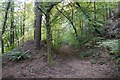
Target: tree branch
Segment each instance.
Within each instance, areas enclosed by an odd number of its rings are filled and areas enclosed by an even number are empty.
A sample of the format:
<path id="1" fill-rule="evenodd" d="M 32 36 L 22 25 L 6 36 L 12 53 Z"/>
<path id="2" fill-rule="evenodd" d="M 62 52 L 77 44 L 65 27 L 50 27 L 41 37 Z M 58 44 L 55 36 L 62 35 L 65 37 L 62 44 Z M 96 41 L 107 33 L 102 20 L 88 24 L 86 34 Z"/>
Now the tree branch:
<path id="1" fill-rule="evenodd" d="M 46 14 L 38 5 L 37 7 L 42 13 L 46 15 Z"/>
<path id="2" fill-rule="evenodd" d="M 77 30 L 75 26 L 74 25 L 74 24 L 70 18 L 65 15 L 62 11 L 63 10 L 59 10 L 56 6 L 56 8 L 62 15 L 68 19 L 73 27 L 74 30 L 77 38 L 79 41 L 78 37 Z"/>
<path id="3" fill-rule="evenodd" d="M 89 16 L 89 15 L 86 14 L 86 13 L 78 2 L 76 2 L 76 4 L 79 8 L 79 10 L 80 8 L 83 13 L 87 18 L 91 23 L 92 21 Z M 97 33 L 101 36 L 102 36 L 99 30 L 94 27 L 96 27 L 93 23 L 92 25 Z"/>

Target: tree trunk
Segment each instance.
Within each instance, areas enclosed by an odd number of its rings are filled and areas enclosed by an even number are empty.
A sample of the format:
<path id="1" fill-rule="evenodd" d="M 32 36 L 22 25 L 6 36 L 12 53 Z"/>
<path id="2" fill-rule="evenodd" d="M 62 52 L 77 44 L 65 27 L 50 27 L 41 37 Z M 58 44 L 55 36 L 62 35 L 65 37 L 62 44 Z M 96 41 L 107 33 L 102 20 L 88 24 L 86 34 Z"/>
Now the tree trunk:
<path id="1" fill-rule="evenodd" d="M 50 14 L 49 10 L 47 10 L 46 15 L 46 28 L 47 32 L 46 36 L 47 40 L 47 58 L 49 66 L 51 63 L 51 56 L 52 50 L 51 49 L 52 45 L 51 40 L 52 42 L 51 38 L 52 39 L 51 29 L 50 22 Z"/>
<path id="2" fill-rule="evenodd" d="M 105 6 L 104 4 L 102 12 L 103 17 L 103 21 L 106 21 L 105 10 L 104 12 Z"/>
<path id="3" fill-rule="evenodd" d="M 24 7 L 23 20 L 23 25 L 22 32 L 22 36 L 24 36 L 25 31 L 25 14 L 26 16 L 25 11 L 26 3 L 24 1 Z M 24 37 L 23 37 L 22 41 L 24 42 Z"/>
<path id="4" fill-rule="evenodd" d="M 96 20 L 96 2 L 94 2 L 94 20 Z"/>
<path id="5" fill-rule="evenodd" d="M 2 53 L 4 53 L 4 40 L 2 38 L 3 33 L 4 34 L 7 21 L 8 11 L 10 7 L 10 2 L 8 2 L 6 9 L 4 21 L 2 29 L 1 40 Z"/>
<path id="6" fill-rule="evenodd" d="M 110 20 L 112 16 L 112 12 L 110 6 L 109 7 L 109 18 Z M 109 3 L 110 3 L 110 2 L 109 1 Z"/>
<path id="7" fill-rule="evenodd" d="M 11 46 L 14 42 L 14 2 L 12 2 L 11 5 L 11 21 L 10 34 L 10 44 Z"/>
<path id="8" fill-rule="evenodd" d="M 40 4 L 40 2 L 35 2 L 36 8 L 36 19 L 35 26 L 36 24 L 35 29 L 35 43 L 36 49 L 40 49 L 40 45 L 41 35 L 41 27 L 42 19 L 42 15 L 39 9 L 38 8 Z"/>
<path id="9" fill-rule="evenodd" d="M 51 60 L 52 47 L 52 41 L 51 43 L 52 39 L 52 36 L 50 22 L 50 13 L 53 7 L 59 3 L 53 3 L 50 5 L 49 6 L 46 11 L 45 15 L 46 21 L 46 28 L 47 32 L 46 36 L 47 42 L 47 57 L 48 63 L 50 66 L 52 59 Z"/>
<path id="10" fill-rule="evenodd" d="M 106 20 L 110 19 L 109 18 L 109 15 L 108 10 L 109 10 L 107 5 L 105 6 L 106 10 Z"/>

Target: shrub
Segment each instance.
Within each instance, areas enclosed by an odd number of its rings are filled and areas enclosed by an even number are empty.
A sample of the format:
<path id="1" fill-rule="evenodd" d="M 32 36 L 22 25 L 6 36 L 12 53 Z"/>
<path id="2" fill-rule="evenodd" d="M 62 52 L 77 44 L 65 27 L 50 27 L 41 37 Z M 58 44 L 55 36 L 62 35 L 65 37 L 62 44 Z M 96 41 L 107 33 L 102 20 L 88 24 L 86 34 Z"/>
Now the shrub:
<path id="1" fill-rule="evenodd" d="M 101 42 L 99 42 L 99 46 L 97 47 L 103 47 L 108 49 L 109 51 L 109 53 L 115 61 L 118 67 L 119 73 L 120 73 L 120 48 L 119 50 L 120 46 L 120 39 L 115 39 L 117 40 L 108 40 Z M 118 75 L 120 76 L 120 74 Z"/>
<path id="2" fill-rule="evenodd" d="M 8 54 L 10 60 L 15 61 L 20 61 L 21 60 L 30 58 L 30 52 L 28 51 L 23 52 L 17 51 L 13 52 L 13 51 Z"/>
<path id="3" fill-rule="evenodd" d="M 81 58 L 87 57 L 91 57 L 97 59 L 100 57 L 99 52 L 98 51 L 94 49 L 89 49 L 91 50 L 81 52 L 80 55 Z"/>
<path id="4" fill-rule="evenodd" d="M 99 46 L 97 47 L 103 47 L 108 49 L 109 50 L 109 54 L 114 58 L 116 59 L 120 58 L 120 53 L 118 52 L 120 52 L 119 48 L 119 44 L 120 40 L 105 40 L 107 41 L 99 42 Z"/>
<path id="5" fill-rule="evenodd" d="M 110 54 L 115 54 L 119 53 L 119 48 L 118 50 L 119 46 L 119 42 L 120 40 L 105 40 L 107 41 L 99 42 L 98 41 L 99 46 L 97 47 L 102 47 L 107 48 L 110 52 Z"/>

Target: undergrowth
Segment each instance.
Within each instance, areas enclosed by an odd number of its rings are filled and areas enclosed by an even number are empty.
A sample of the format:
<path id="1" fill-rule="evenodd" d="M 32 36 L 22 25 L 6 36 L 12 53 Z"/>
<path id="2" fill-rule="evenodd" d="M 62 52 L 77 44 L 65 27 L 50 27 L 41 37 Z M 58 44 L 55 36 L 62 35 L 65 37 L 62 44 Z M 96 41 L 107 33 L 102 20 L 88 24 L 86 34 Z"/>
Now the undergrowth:
<path id="1" fill-rule="evenodd" d="M 21 52 L 19 51 L 12 51 L 7 54 L 8 55 L 10 60 L 13 61 L 17 61 L 24 60 L 30 58 L 30 52 L 28 51 Z"/>
<path id="2" fill-rule="evenodd" d="M 107 40 L 100 42 L 98 42 L 99 46 L 97 47 L 103 47 L 108 49 L 109 50 L 109 54 L 113 59 L 113 61 L 114 59 L 118 67 L 119 76 L 120 78 L 120 39 L 116 39 L 114 40 Z"/>
<path id="3" fill-rule="evenodd" d="M 100 57 L 100 53 L 97 51 L 99 50 L 91 49 L 86 51 L 80 52 L 80 57 L 83 58 L 87 57 L 91 57 L 95 59 L 98 59 Z"/>

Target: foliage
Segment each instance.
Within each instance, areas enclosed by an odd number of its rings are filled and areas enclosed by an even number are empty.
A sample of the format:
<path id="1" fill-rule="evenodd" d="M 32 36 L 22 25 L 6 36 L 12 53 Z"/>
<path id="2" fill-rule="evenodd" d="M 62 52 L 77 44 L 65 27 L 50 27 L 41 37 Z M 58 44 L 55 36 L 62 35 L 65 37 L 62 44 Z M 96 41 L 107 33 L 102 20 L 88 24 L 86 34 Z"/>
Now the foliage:
<path id="1" fill-rule="evenodd" d="M 118 67 L 119 73 L 120 73 L 120 48 L 119 50 L 120 46 L 120 40 L 118 39 L 114 40 L 108 40 L 101 42 L 99 42 L 99 46 L 97 47 L 103 47 L 108 49 L 110 53 L 111 57 L 112 56 L 116 63 Z M 118 75 L 120 76 L 120 74 Z"/>
<path id="2" fill-rule="evenodd" d="M 103 20 L 106 15 L 106 9 L 113 11 L 114 11 L 115 7 L 116 9 L 117 4 L 115 3 L 97 3 L 96 1 L 96 11 L 93 7 L 94 3 L 90 2 L 91 3 L 85 2 L 81 2 L 79 3 L 82 7 L 82 11 L 83 9 L 88 16 L 89 14 L 89 17 L 91 21 L 88 21 L 88 20 L 84 14 L 81 10 L 81 9 L 78 10 L 75 5 L 75 3 L 63 4 L 65 3 L 59 3 L 57 6 L 63 13 L 65 15 L 72 21 L 77 30 L 79 38 L 79 43 L 76 39 L 76 37 L 71 24 L 69 20 L 64 17 L 55 7 L 52 9 L 50 17 L 51 17 L 50 21 L 51 21 L 52 30 L 52 34 L 54 41 L 54 43 L 56 47 L 60 47 L 59 43 L 63 41 L 63 42 L 65 41 L 69 42 L 70 45 L 75 46 L 83 45 L 93 36 L 89 35 L 92 33 L 88 33 L 88 31 L 91 32 L 91 30 L 86 28 L 92 28 L 90 25 L 94 24 L 97 28 L 101 28 L 105 23 L 106 21 Z M 35 15 L 34 13 L 35 9 L 34 7 L 34 3 L 30 2 L 29 3 L 19 2 L 14 2 L 14 20 L 15 30 L 14 28 L 15 36 L 15 45 L 14 47 L 20 44 L 29 39 L 33 39 L 34 25 L 34 19 Z M 9 51 L 7 50 L 12 50 L 12 49 L 9 44 L 10 27 L 11 19 L 12 18 L 10 15 L 11 13 L 9 9 L 8 22 L 7 20 L 6 30 L 3 36 L 5 47 L 10 49 L 4 49 L 6 50 L 5 52 Z M 0 9 L 0 26 L 2 26 L 2 25 L 4 21 L 4 16 L 1 15 L 4 15 L 6 11 L 5 8 L 7 4 L 7 2 L 1 2 L 0 5 L 1 6 Z M 45 12 L 46 10 L 46 6 L 52 4 L 49 2 L 50 3 L 41 2 L 40 6 L 42 11 Z M 25 18 L 25 35 L 21 35 L 24 22 L 23 18 Z M 42 38 L 43 40 L 46 36 L 46 31 L 42 29 Z M 42 26 L 46 26 L 44 25 L 45 21 L 45 17 L 43 14 L 43 19 Z M 97 20 L 94 20 L 94 14 L 95 16 L 96 14 Z M 63 29 L 66 25 L 67 31 Z M 64 31 L 66 35 L 60 33 Z M 60 37 L 56 37 L 59 35 L 60 34 Z M 2 28 L 3 27 L 0 27 L 1 30 Z M 80 28 L 84 28 L 84 30 L 82 29 Z M 9 45 L 9 47 L 7 46 L 5 45 Z M 59 31 L 59 32 L 56 31 L 60 30 Z M 71 31 L 72 28 L 72 33 Z M 31 35 L 33 36 L 28 36 Z M 95 12 L 95 14 L 93 13 Z M 19 4 L 21 5 L 18 5 Z M 64 24 L 65 22 L 65 25 Z M 67 39 L 68 38 L 70 39 Z M 63 39 L 65 40 L 62 40 Z"/>
<path id="3" fill-rule="evenodd" d="M 16 46 L 16 44 L 12 44 L 12 45 L 5 48 L 6 53 L 7 52 L 15 48 Z"/>
<path id="4" fill-rule="evenodd" d="M 120 58 L 120 51 L 119 46 L 120 40 L 119 39 L 117 40 L 108 40 L 101 42 L 99 42 L 99 46 L 97 47 L 103 47 L 108 49 L 109 50 L 109 54 L 114 58 L 118 60 L 115 61 L 118 62 Z"/>
<path id="5" fill-rule="evenodd" d="M 78 46 L 79 44 L 79 42 L 78 42 L 74 33 L 74 32 L 70 26 L 66 26 L 68 27 L 64 29 L 62 33 L 62 37 L 61 35 L 62 40 L 61 43 L 67 43 L 72 46 Z"/>
<path id="6" fill-rule="evenodd" d="M 11 51 L 11 52 L 6 55 L 8 55 L 10 60 L 13 61 L 20 61 L 21 60 L 30 58 L 30 52 L 28 51 L 23 52 L 17 51 Z"/>
<path id="7" fill-rule="evenodd" d="M 98 51 L 93 49 L 91 49 L 87 51 L 80 52 L 80 57 L 82 58 L 87 57 L 91 57 L 97 59 L 101 56 L 100 55 Z"/>
<path id="8" fill-rule="evenodd" d="M 42 21 L 41 26 L 42 24 L 41 34 L 42 40 L 45 39 L 50 40 L 45 37 L 50 37 L 54 46 L 57 48 L 59 48 L 60 47 L 62 43 L 67 43 L 70 45 L 75 47 L 92 46 L 92 43 L 95 43 L 101 39 L 95 36 L 99 36 L 95 34 L 96 28 L 98 31 L 98 33 L 103 26 L 104 26 L 107 21 L 108 17 L 110 18 L 110 16 L 116 7 L 117 4 L 115 3 L 101 3 L 95 2 L 97 3 L 89 2 L 78 2 L 78 4 L 82 7 L 77 6 L 76 3 L 76 2 L 65 3 L 63 2 L 59 3 L 54 6 L 54 2 L 50 2 L 46 3 L 44 2 L 40 2 L 40 4 L 38 7 L 40 11 L 42 14 Z M 9 8 L 8 14 L 7 21 L 5 28 L 5 32 L 2 36 L 3 41 L 4 45 L 3 44 L 2 49 L 6 52 L 11 50 L 17 46 L 30 39 L 34 39 L 34 35 L 34 31 L 36 27 L 35 21 L 37 22 L 37 19 L 35 19 L 35 3 L 29 2 L 31 3 L 23 2 L 15 2 L 10 6 L 14 8 L 14 9 L 12 12 Z M 18 60 L 27 58 L 28 54 L 27 56 L 26 52 L 12 52 L 11 57 L 12 55 L 11 60 Z M 4 15 L 6 11 L 7 2 L 3 3 L 1 1 L 0 6 L 0 18 L 1 18 L 0 22 L 0 26 L 2 26 L 4 22 Z M 97 58 L 98 58 L 99 54 L 99 53 L 93 50 L 88 51 L 82 52 L 80 53 L 81 57 L 87 57 L 91 56 Z M 112 49 L 110 51 L 110 53 L 117 53 L 120 52 L 115 49 L 117 48 L 114 48 L 115 44 L 108 48 Z M 50 15 L 49 20 L 45 20 L 47 19 L 47 10 L 49 12 L 50 12 L 49 17 Z M 48 50 L 50 51 L 50 46 L 47 46 Z M 0 34 L 2 30 L 2 27 L 0 27 Z M 49 42 L 51 41 L 47 41 L 47 44 L 51 43 Z M 118 53 L 115 57 L 119 57 Z M 111 43 L 110 42 L 108 46 L 110 46 Z M 48 24 L 51 26 L 49 26 L 45 25 Z M 104 45 L 108 44 L 109 43 L 105 43 Z M 49 11 L 49 8 L 51 8 L 50 11 Z M 51 21 L 49 22 L 47 23 L 47 21 Z M 35 34 L 35 35 L 39 35 L 37 34 Z M 10 42 L 13 41 L 13 43 Z"/>
<path id="9" fill-rule="evenodd" d="M 117 48 L 119 48 L 119 44 L 120 40 L 105 40 L 107 41 L 99 42 L 98 41 L 99 46 L 97 47 L 102 47 L 107 48 L 110 52 L 110 54 L 118 54 L 119 53 L 119 49 Z"/>
<path id="10" fill-rule="evenodd" d="M 97 45 L 97 42 L 99 42 L 105 39 L 101 37 L 94 37 L 90 39 L 85 45 L 85 46 L 94 47 L 98 46 Z M 95 46 L 93 46 L 93 45 L 94 45 Z"/>

